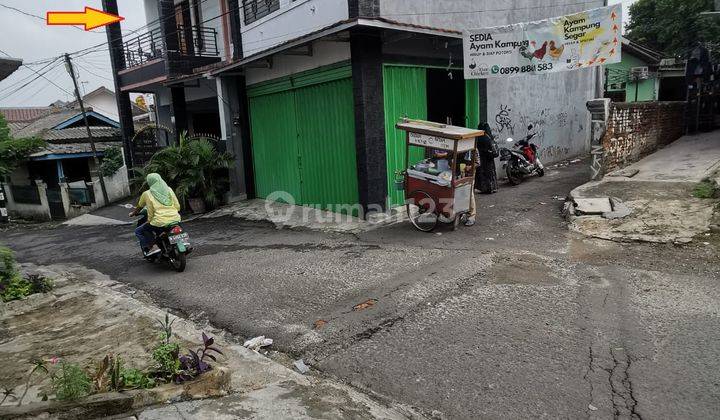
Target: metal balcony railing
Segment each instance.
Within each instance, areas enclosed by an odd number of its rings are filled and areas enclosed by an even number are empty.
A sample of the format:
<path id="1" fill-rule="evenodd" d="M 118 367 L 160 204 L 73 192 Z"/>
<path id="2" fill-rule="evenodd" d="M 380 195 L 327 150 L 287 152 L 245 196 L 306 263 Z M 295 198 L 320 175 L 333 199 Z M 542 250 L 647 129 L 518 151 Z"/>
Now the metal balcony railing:
<path id="1" fill-rule="evenodd" d="M 177 40 L 178 50 L 172 52 L 179 52 L 181 56 L 196 57 L 219 57 L 217 38 L 217 31 L 213 28 L 196 26 L 178 26 L 176 31 L 170 35 Z M 165 58 L 168 49 L 159 27 L 124 43 L 125 67 L 129 68 L 136 67 L 159 58 Z"/>

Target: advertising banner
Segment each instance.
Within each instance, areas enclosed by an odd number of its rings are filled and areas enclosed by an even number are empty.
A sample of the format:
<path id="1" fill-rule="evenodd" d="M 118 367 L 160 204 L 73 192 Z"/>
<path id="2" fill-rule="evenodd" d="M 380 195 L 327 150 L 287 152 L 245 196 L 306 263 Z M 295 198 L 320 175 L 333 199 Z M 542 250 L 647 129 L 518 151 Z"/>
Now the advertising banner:
<path id="1" fill-rule="evenodd" d="M 574 14 L 533 22 L 466 31 L 463 42 L 465 79 L 480 79 L 494 77 L 507 77 L 521 75 L 534 75 L 573 70 L 620 62 L 621 52 L 622 8 L 620 4 L 591 10 Z"/>

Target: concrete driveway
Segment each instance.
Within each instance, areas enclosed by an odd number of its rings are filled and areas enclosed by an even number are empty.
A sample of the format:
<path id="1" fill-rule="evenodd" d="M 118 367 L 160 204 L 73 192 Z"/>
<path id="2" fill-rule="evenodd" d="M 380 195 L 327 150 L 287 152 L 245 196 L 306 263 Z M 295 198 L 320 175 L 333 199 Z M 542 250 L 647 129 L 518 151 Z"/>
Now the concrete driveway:
<path id="1" fill-rule="evenodd" d="M 588 239 L 569 232 L 560 211 L 565 194 L 589 178 L 589 164 L 581 163 L 549 170 L 545 178 L 533 178 L 518 187 L 503 186 L 496 196 L 479 196 L 479 223 L 471 228 L 425 235 L 404 224 L 359 235 L 326 234 L 308 231 L 289 231 L 231 218 L 193 221 L 187 225 L 197 246 L 185 273 L 177 274 L 162 266 L 146 264 L 138 257 L 131 230 L 126 227 L 64 227 L 46 230 L 17 230 L 3 233 L 2 241 L 11 245 L 23 260 L 41 263 L 79 263 L 144 290 L 164 305 L 246 337 L 263 334 L 276 339 L 276 347 L 334 377 L 385 398 L 414 406 L 431 416 L 454 418 L 715 418 L 720 410 L 720 333 L 717 328 L 720 300 L 718 292 L 720 239 L 716 236 L 685 246 L 658 244 L 624 244 Z"/>

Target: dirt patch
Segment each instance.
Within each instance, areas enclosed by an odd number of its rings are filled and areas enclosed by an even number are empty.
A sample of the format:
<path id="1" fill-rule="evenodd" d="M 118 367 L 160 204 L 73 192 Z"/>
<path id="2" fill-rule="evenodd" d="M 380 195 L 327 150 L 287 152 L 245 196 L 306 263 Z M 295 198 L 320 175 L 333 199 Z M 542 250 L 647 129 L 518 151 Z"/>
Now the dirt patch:
<path id="1" fill-rule="evenodd" d="M 493 265 L 488 274 L 489 284 L 524 285 L 554 285 L 560 283 L 560 279 L 555 275 L 553 270 L 547 266 L 547 262 L 538 257 L 530 255 L 523 255 L 521 259 L 515 259 L 502 257 L 497 261 Z"/>

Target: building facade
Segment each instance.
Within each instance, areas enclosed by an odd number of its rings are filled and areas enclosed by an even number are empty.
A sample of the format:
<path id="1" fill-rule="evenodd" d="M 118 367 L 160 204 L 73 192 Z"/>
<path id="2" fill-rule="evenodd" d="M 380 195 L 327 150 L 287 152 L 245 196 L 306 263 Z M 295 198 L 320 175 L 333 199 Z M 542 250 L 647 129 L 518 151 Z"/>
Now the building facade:
<path id="1" fill-rule="evenodd" d="M 344 212 L 352 205 L 367 210 L 402 205 L 403 193 L 392 189 L 393 179 L 405 165 L 404 137 L 393 125 L 403 116 L 473 127 L 488 120 L 498 137 L 523 137 L 531 124 L 537 133 L 541 156 L 549 163 L 589 151 L 590 121 L 584 103 L 602 95 L 602 74 L 596 69 L 508 79 L 464 80 L 462 70 L 462 30 L 543 19 L 604 5 L 602 0 L 579 3 L 573 0 L 558 1 L 548 8 L 528 2 L 513 2 L 514 7 L 505 7 L 489 0 L 469 2 L 418 0 L 144 0 L 150 31 L 131 40 L 122 40 L 118 23 L 109 29 L 118 92 L 155 93 L 160 119 L 181 131 L 218 133 L 225 148 L 236 155 L 236 164 L 231 172 L 232 196 L 277 199 Z M 118 13 L 115 0 L 104 0 L 105 9 Z M 410 163 L 423 157 L 411 149 Z M 120 104 L 122 124 L 129 122 L 122 111 L 128 107 Z"/>

